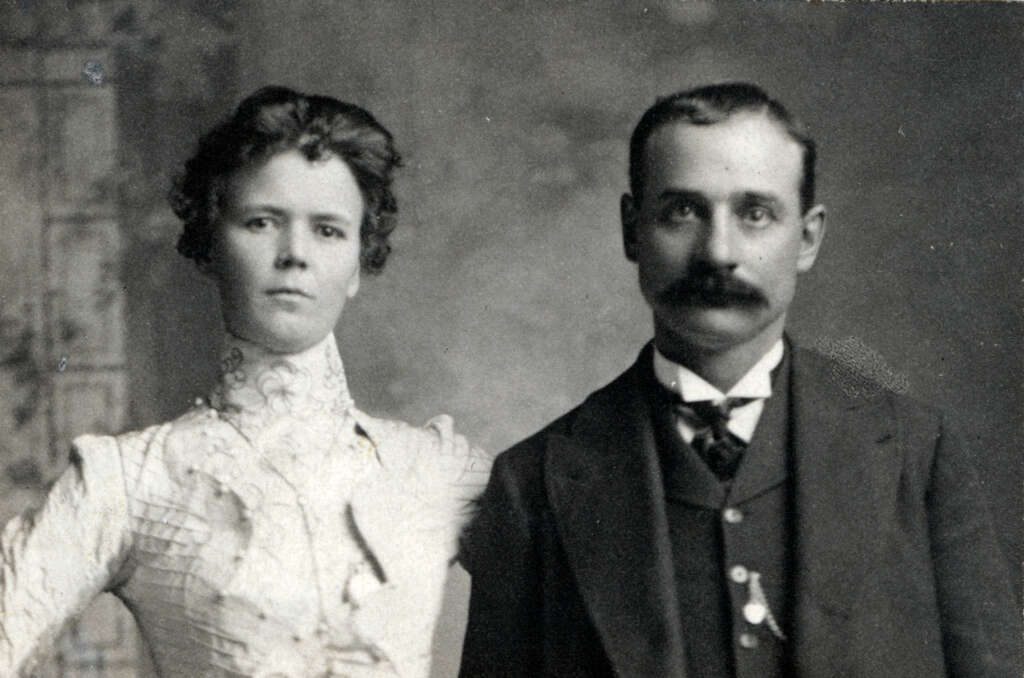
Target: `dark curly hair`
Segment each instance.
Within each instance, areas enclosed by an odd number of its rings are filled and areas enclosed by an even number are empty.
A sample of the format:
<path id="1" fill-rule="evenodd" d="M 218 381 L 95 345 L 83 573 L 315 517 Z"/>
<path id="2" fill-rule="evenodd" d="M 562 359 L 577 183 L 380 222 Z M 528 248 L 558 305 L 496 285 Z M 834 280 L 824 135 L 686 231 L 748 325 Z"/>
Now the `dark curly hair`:
<path id="1" fill-rule="evenodd" d="M 363 197 L 365 208 L 360 230 L 361 240 L 360 259 L 362 271 L 375 274 L 383 268 L 391 248 L 388 239 L 396 224 L 397 202 L 391 190 L 393 170 L 402 163 L 391 133 L 363 108 L 325 96 L 307 95 L 284 87 L 270 86 L 258 90 L 240 103 L 232 116 L 201 137 L 196 154 L 185 163 L 184 173 L 177 178 L 169 195 L 170 207 L 185 224 L 177 245 L 180 254 L 197 262 L 209 261 L 214 232 L 230 177 L 241 169 L 260 163 L 280 152 L 297 149 L 311 161 L 334 155 L 344 161 L 354 175 Z"/>

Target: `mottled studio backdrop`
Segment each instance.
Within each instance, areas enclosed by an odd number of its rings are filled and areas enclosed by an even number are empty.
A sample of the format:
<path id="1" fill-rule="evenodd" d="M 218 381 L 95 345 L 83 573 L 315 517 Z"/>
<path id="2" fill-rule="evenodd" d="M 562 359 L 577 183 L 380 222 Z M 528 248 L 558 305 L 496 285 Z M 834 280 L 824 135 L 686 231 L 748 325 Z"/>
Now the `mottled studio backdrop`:
<path id="1" fill-rule="evenodd" d="M 719 3 L 507 0 L 412 3 L 393 0 L 206 2 L 201 0 L 37 3 L 11 0 L 3 5 L 7 47 L 100 46 L 109 50 L 104 87 L 113 88 L 113 208 L 121 246 L 114 267 L 123 299 L 124 426 L 138 427 L 174 417 L 205 391 L 215 371 L 219 316 L 211 286 L 173 251 L 179 226 L 163 200 L 171 178 L 205 130 L 255 87 L 274 82 L 363 104 L 394 132 L 407 162 L 398 179 L 401 217 L 392 260 L 346 310 L 338 332 L 352 390 L 363 409 L 417 422 L 446 411 L 472 440 L 496 452 L 537 429 L 625 369 L 651 333 L 650 318 L 620 244 L 617 200 L 626 186 L 626 143 L 632 125 L 656 96 L 710 81 L 741 79 L 758 82 L 806 120 L 820 144 L 819 195 L 829 208 L 828 234 L 815 271 L 803 279 L 790 326 L 798 339 L 855 357 L 884 380 L 954 414 L 975 450 L 1010 563 L 1021 563 L 1022 407 L 1022 170 L 1024 6 L 1004 4 Z M 0 232 L 9 289 L 21 240 Z M 44 360 L 27 379 L 44 379 L 56 366 Z"/>
<path id="2" fill-rule="evenodd" d="M 122 143 L 135 203 L 123 225 L 130 244 L 125 262 L 132 425 L 171 418 L 204 389 L 214 368 L 218 313 L 210 287 L 172 251 L 178 227 L 160 200 L 171 174 L 192 149 L 197 134 L 257 85 L 278 83 L 348 99 L 370 108 L 395 133 L 408 163 L 397 179 L 402 211 L 393 259 L 379 279 L 368 280 L 342 320 L 340 335 L 354 393 L 362 407 L 416 421 L 446 410 L 475 441 L 497 452 L 568 408 L 627 366 L 651 332 L 649 314 L 620 246 L 617 200 L 625 188 L 627 138 L 640 113 L 660 94 L 708 81 L 744 78 L 762 84 L 806 119 L 821 145 L 819 195 L 829 208 L 828 237 L 815 271 L 804 279 L 792 318 L 797 338 L 858 341 L 880 355 L 920 398 L 941 404 L 962 421 L 978 453 L 1009 544 L 1020 545 L 1021 407 L 1022 164 L 1024 8 L 1017 6 L 567 2 L 266 2 L 242 5 L 203 31 L 170 23 L 151 47 L 159 56 L 127 54 L 122 75 Z"/>

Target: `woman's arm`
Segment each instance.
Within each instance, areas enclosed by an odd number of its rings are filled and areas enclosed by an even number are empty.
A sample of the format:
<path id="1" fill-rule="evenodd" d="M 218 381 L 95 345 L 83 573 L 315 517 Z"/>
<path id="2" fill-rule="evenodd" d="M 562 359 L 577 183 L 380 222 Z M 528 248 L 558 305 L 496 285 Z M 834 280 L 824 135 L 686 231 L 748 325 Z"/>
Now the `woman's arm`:
<path id="1" fill-rule="evenodd" d="M 0 676 L 27 675 L 37 659 L 49 650 L 67 622 L 82 611 L 94 597 L 108 587 L 125 562 L 130 542 L 130 517 L 125 481 L 117 441 L 111 437 L 87 436 L 76 440 L 71 452 L 69 465 L 50 490 L 43 507 L 8 521 L 0 538 Z"/>

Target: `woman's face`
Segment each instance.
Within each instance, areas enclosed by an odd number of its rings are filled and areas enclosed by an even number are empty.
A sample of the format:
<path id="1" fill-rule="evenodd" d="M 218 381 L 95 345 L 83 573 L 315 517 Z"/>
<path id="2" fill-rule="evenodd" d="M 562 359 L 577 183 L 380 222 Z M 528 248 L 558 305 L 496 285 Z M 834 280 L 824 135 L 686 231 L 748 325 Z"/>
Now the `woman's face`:
<path id="1" fill-rule="evenodd" d="M 335 327 L 347 299 L 355 295 L 359 285 L 360 249 L 360 226 L 364 211 L 362 195 L 350 168 L 334 155 L 312 162 L 295 149 L 276 154 L 264 163 L 240 170 L 230 179 L 209 259 L 201 269 L 217 281 L 226 328 L 232 334 L 279 353 L 296 353 L 319 343 Z"/>

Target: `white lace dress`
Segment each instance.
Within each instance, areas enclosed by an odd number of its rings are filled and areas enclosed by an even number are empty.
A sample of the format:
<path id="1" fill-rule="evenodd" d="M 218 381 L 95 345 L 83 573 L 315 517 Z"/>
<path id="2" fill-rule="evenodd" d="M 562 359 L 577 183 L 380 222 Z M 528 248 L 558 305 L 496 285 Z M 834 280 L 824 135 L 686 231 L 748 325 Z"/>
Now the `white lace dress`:
<path id="1" fill-rule="evenodd" d="M 422 428 L 366 416 L 352 406 L 333 334 L 322 342 L 300 355 L 277 356 L 235 339 L 228 342 L 221 378 L 210 398 L 174 422 L 118 436 L 83 436 L 74 442 L 71 464 L 52 489 L 41 511 L 8 522 L 0 543 L 0 675 L 29 675 L 34 658 L 49 647 L 68 619 L 81 611 L 97 593 L 109 589 L 133 611 L 161 677 L 232 676 L 299 678 L 318 676 L 425 676 L 429 671 L 431 641 L 459 531 L 468 517 L 469 503 L 486 481 L 490 460 L 453 433 L 450 418 L 440 417 Z"/>

